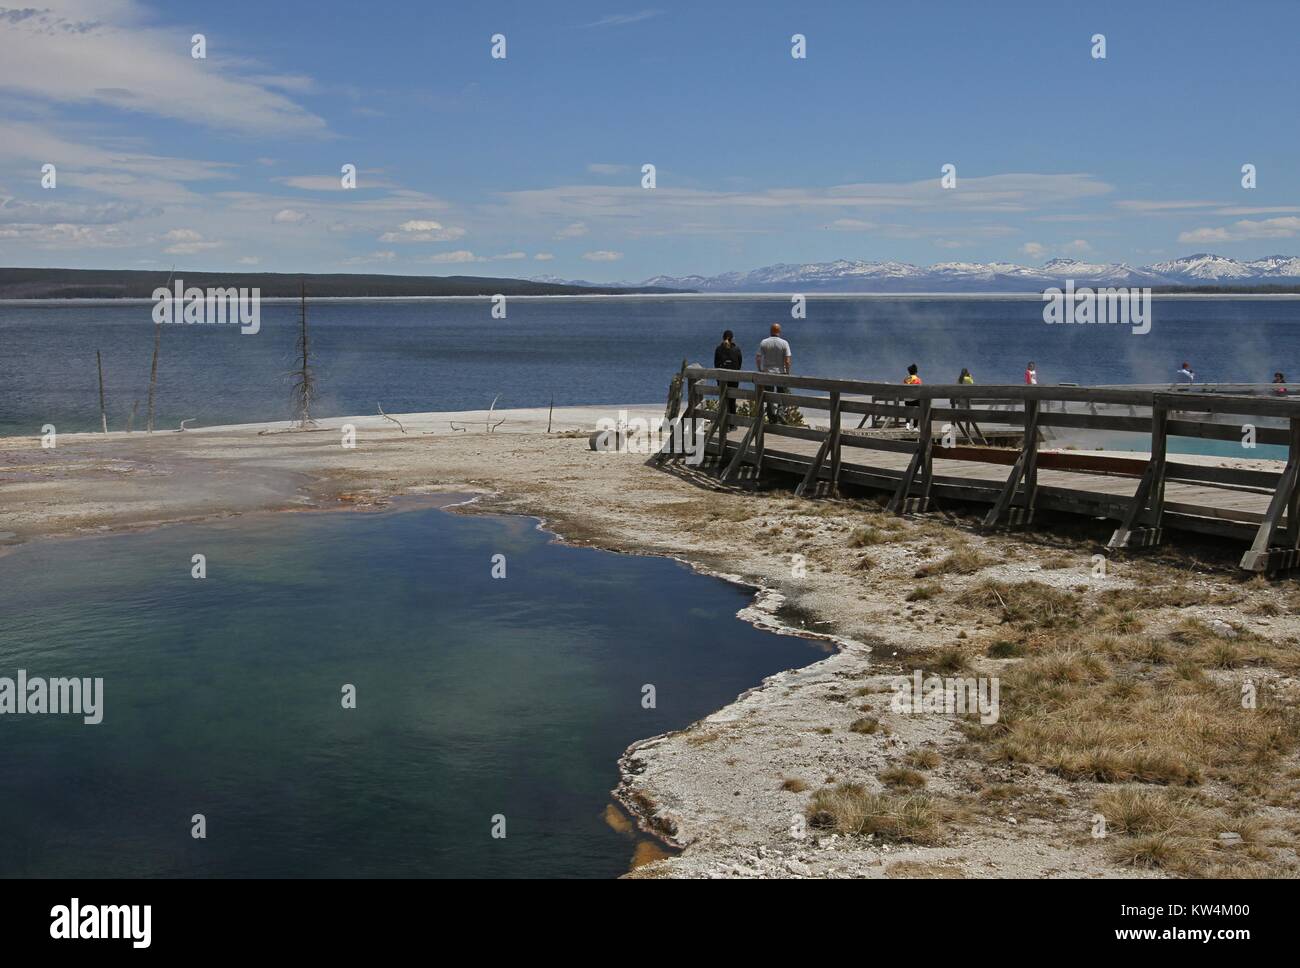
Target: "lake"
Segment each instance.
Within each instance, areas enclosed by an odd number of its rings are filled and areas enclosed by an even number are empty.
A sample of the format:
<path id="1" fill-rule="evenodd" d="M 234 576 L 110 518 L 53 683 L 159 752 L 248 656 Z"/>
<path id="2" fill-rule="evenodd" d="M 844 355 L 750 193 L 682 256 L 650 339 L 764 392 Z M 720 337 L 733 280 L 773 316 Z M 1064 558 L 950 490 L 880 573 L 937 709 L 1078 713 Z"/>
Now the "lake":
<path id="1" fill-rule="evenodd" d="M 734 617 L 751 599 L 745 589 L 694 573 L 675 561 L 562 546 L 525 517 L 461 516 L 434 507 L 405 505 L 383 513 L 339 512 L 284 513 L 116 536 L 45 541 L 18 547 L 0 559 L 0 677 L 103 677 L 102 723 L 88 726 L 79 715 L 0 715 L 0 875 L 204 876 L 213 875 L 614 877 L 628 870 L 637 842 L 604 820 L 622 751 L 634 741 L 686 726 L 779 670 L 807 665 L 826 654 L 822 643 L 763 632 Z M 195 554 L 206 555 L 206 579 L 191 577 Z M 206 839 L 190 836 L 195 814 L 205 817 Z M 355 687 L 356 708 L 343 708 L 344 685 Z M 495 555 L 504 555 L 505 578 L 492 577 Z M 506 837 L 491 836 L 496 816 L 504 817 Z M 647 683 L 655 688 L 655 708 L 642 705 Z"/>
<path id="2" fill-rule="evenodd" d="M 1120 326 L 1048 326 L 1037 299 L 936 297 L 809 298 L 804 320 L 791 320 L 788 298 L 514 298 L 504 319 L 492 319 L 489 300 L 380 300 L 309 303 L 309 318 L 320 392 L 317 416 L 433 411 L 485 409 L 499 393 L 499 407 L 643 403 L 664 401 L 670 377 L 684 358 L 710 365 L 723 328 L 734 329 L 748 362 L 771 321 L 782 321 L 800 374 L 900 382 L 909 363 L 917 362 L 927 383 L 953 382 L 964 365 L 980 383 L 1020 383 L 1027 360 L 1036 361 L 1042 383 L 1145 383 L 1171 381 L 1180 362 L 1189 360 L 1205 381 L 1268 382 L 1274 370 L 1300 375 L 1300 299 L 1154 298 L 1152 332 L 1139 336 Z M 139 404 L 135 427 L 143 428 L 153 341 L 151 303 L 0 305 L 0 435 L 35 435 L 49 422 L 65 433 L 99 429 L 95 349 L 103 354 L 110 427 L 123 430 L 134 403 Z M 241 336 L 237 327 L 168 326 L 163 328 L 156 426 L 174 429 L 182 419 L 196 418 L 195 426 L 288 419 L 298 313 L 296 303 L 264 303 L 261 333 Z"/>

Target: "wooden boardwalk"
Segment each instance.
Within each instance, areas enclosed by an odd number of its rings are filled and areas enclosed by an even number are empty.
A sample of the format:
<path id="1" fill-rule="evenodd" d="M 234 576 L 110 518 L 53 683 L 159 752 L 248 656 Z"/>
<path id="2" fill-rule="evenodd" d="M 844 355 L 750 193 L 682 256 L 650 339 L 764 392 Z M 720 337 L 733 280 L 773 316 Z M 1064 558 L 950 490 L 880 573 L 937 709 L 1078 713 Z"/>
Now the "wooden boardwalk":
<path id="1" fill-rule="evenodd" d="M 1158 544 L 1170 529 L 1239 539 L 1249 544 L 1240 565 L 1247 570 L 1272 572 L 1300 564 L 1300 399 L 1275 393 L 1277 387 L 1235 387 L 1217 392 L 1148 388 L 1048 386 L 901 386 L 684 366 L 670 393 L 668 420 L 701 438 L 719 476 L 728 480 L 778 471 L 799 477 L 798 494 L 834 493 L 842 483 L 890 492 L 889 508 L 894 514 L 925 510 L 936 497 L 988 505 L 986 527 L 1030 525 L 1037 509 L 1067 512 L 1117 521 L 1110 548 L 1132 548 Z M 1286 447 L 1287 459 L 1272 470 L 1253 469 L 1244 458 L 1195 459 L 1168 452 L 1168 436 L 1241 443 L 1248 434 L 1257 444 Z M 1150 435 L 1150 453 L 1092 454 L 1042 450 L 1041 437 L 1052 429 Z M 768 403 L 798 407 L 807 424 L 796 427 L 732 414 L 721 420 L 732 399 L 762 412 Z M 1022 445 L 1016 450 L 974 444 L 994 427 L 1019 431 Z M 860 421 L 913 422 L 912 439 L 856 429 Z"/>

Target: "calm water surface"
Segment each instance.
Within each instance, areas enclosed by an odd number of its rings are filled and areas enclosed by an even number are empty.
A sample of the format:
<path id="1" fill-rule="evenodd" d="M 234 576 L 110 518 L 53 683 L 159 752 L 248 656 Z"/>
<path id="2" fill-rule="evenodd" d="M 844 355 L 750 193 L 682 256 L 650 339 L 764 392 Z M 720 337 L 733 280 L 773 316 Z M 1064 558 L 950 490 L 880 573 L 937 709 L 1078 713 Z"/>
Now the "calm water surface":
<path id="1" fill-rule="evenodd" d="M 561 546 L 523 517 L 467 517 L 424 508 L 383 513 L 287 513 L 140 534 L 31 544 L 0 558 L 0 675 L 104 677 L 104 722 L 90 727 L 74 716 L 4 715 L 0 725 L 0 874 L 221 875 L 225 874 L 616 876 L 627 869 L 636 843 L 604 823 L 619 754 L 633 741 L 683 726 L 724 705 L 774 671 L 808 664 L 825 654 L 814 642 L 759 631 L 733 617 L 750 596 L 671 561 Z M 207 579 L 191 578 L 191 556 L 207 555 Z M 206 816 L 207 840 L 190 837 L 191 817 Z M 341 708 L 343 684 L 356 685 L 357 709 Z M 506 579 L 491 578 L 492 555 L 506 555 Z M 643 685 L 655 685 L 658 708 L 642 708 Z M 506 839 L 491 838 L 492 817 L 506 817 Z"/>
<path id="2" fill-rule="evenodd" d="M 488 301 L 451 301 L 314 303 L 308 310 L 320 389 L 319 416 L 409 412 L 484 409 L 499 392 L 503 407 L 631 403 L 660 402 L 682 358 L 709 364 L 723 328 L 734 329 L 748 361 L 771 321 L 782 321 L 793 348 L 797 373 L 900 382 L 909 363 L 917 362 L 927 383 L 954 382 L 963 365 L 982 383 L 1020 383 L 1027 360 L 1035 360 L 1043 383 L 1146 383 L 1172 380 L 1180 362 L 1187 358 L 1207 381 L 1268 382 L 1276 369 L 1300 378 L 1300 300 L 1154 298 L 1152 331 L 1141 337 L 1120 326 L 1047 326 L 1038 300 L 924 298 L 812 299 L 806 320 L 791 320 L 788 299 L 514 299 L 504 320 L 492 320 Z M 134 402 L 140 403 L 136 427 L 143 427 L 153 336 L 150 304 L 0 306 L 0 434 L 37 434 L 46 422 L 65 432 L 99 429 L 95 349 L 103 353 L 110 426 L 123 430 Z M 241 336 L 236 327 L 168 326 L 163 331 L 158 397 L 158 425 L 174 429 L 182 418 L 198 418 L 194 426 L 288 419 L 298 311 L 296 304 L 265 303 L 260 334 Z"/>

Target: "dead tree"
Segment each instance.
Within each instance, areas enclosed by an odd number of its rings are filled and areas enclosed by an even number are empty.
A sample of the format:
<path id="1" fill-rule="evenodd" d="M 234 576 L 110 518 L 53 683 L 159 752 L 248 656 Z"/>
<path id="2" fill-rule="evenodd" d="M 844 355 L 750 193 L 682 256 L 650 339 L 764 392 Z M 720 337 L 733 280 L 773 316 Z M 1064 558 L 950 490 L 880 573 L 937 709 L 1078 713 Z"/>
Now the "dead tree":
<path id="1" fill-rule="evenodd" d="M 162 324 L 155 322 L 155 329 L 150 381 L 148 393 L 147 412 L 147 424 L 146 429 L 148 433 L 152 433 L 154 429 L 155 407 L 155 396 Z M 174 265 L 168 277 L 167 287 L 169 291 L 174 273 Z"/>
<path id="2" fill-rule="evenodd" d="M 317 394 L 314 374 L 310 364 L 310 348 L 304 280 L 301 284 L 300 330 L 297 342 L 298 367 L 293 371 L 294 383 L 292 395 L 293 419 L 299 428 L 314 427 L 315 423 L 311 416 L 311 406 Z"/>

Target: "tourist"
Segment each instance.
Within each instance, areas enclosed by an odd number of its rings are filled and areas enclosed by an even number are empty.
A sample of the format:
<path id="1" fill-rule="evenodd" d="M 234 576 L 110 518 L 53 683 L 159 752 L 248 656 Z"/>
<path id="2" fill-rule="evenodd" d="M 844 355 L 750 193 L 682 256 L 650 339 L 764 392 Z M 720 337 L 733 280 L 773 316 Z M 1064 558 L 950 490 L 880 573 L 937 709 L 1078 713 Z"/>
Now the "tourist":
<path id="1" fill-rule="evenodd" d="M 1287 381 L 1284 375 L 1280 370 L 1273 374 L 1272 383 L 1276 385 L 1275 394 L 1284 395 L 1288 393 L 1288 389 L 1285 385 Z"/>
<path id="2" fill-rule="evenodd" d="M 1187 382 L 1189 384 L 1194 382 L 1195 378 L 1195 373 L 1191 368 L 1189 362 L 1184 361 L 1177 373 L 1179 380 Z"/>
<path id="3" fill-rule="evenodd" d="M 729 329 L 724 331 L 721 342 L 715 349 L 713 367 L 717 369 L 740 370 L 742 362 L 742 352 L 739 346 L 734 341 L 733 332 Z M 728 412 L 734 415 L 736 411 L 736 400 L 734 396 L 728 395 Z M 721 386 L 725 386 L 730 390 L 735 388 L 739 385 L 734 382 L 723 383 L 719 381 Z"/>
<path id="4" fill-rule="evenodd" d="M 792 358 L 790 344 L 781 337 L 781 327 L 779 323 L 773 323 L 770 328 L 770 335 L 760 342 L 756 357 L 757 368 L 760 372 L 769 373 L 790 374 Z M 780 409 L 774 400 L 769 399 L 766 406 L 769 421 L 775 423 L 780 422 Z M 787 394 L 785 387 L 763 387 L 766 394 Z"/>
<path id="5" fill-rule="evenodd" d="M 922 380 L 919 375 L 919 369 L 916 363 L 911 363 L 907 369 L 907 375 L 903 382 L 905 385 L 914 386 L 922 384 Z M 905 400 L 904 403 L 906 407 L 915 407 L 919 409 L 920 400 Z M 906 420 L 906 425 L 909 430 L 913 427 L 913 422 L 910 418 Z"/>
<path id="6" fill-rule="evenodd" d="M 959 376 L 957 383 L 963 385 L 973 385 L 975 381 L 968 368 L 963 367 Z"/>
<path id="7" fill-rule="evenodd" d="M 1024 376 L 1024 383 L 1027 385 L 1036 386 L 1038 383 L 1038 377 L 1034 361 L 1029 361 Z"/>

